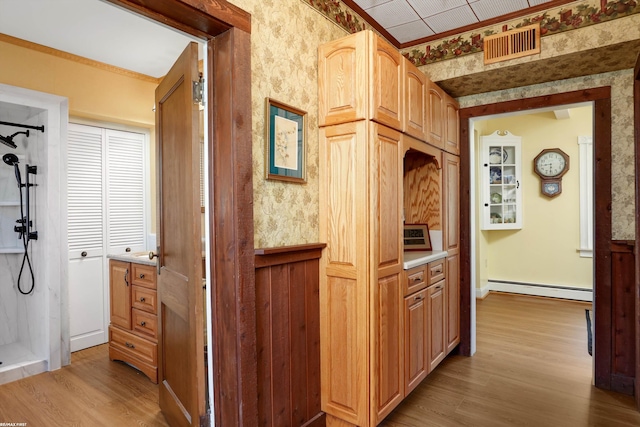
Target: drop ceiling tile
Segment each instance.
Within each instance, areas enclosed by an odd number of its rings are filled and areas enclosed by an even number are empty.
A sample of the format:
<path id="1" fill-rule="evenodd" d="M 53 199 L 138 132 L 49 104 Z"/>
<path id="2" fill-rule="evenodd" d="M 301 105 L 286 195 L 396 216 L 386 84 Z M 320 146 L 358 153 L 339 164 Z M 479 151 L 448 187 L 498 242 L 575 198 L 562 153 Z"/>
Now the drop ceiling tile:
<path id="1" fill-rule="evenodd" d="M 394 0 L 354 0 L 354 2 L 364 10 L 366 11 L 368 9 L 372 7 L 381 5 L 382 4 L 387 3 Z"/>
<path id="2" fill-rule="evenodd" d="M 419 20 L 386 29 L 398 42 L 403 43 L 415 40 L 433 35 L 434 33 L 422 20 Z"/>
<path id="3" fill-rule="evenodd" d="M 418 20 L 420 18 L 405 0 L 394 0 L 378 6 L 373 7 L 365 11 L 372 17 L 372 18 L 385 28 L 397 26 Z"/>
<path id="4" fill-rule="evenodd" d="M 552 0 L 529 0 L 529 3 L 531 7 L 546 3 L 548 3 Z"/>
<path id="5" fill-rule="evenodd" d="M 444 32 L 456 28 L 463 27 L 468 25 L 477 23 L 478 21 L 472 10 L 467 6 L 464 6 L 449 10 L 423 19 L 435 33 L 438 33 Z"/>
<path id="6" fill-rule="evenodd" d="M 456 8 L 460 6 L 467 5 L 467 0 L 407 0 L 416 11 L 422 18 L 430 16 L 452 9 Z"/>
<path id="7" fill-rule="evenodd" d="M 495 17 L 500 16 L 516 11 L 527 8 L 529 7 L 527 0 L 511 0 L 507 1 L 503 0 L 480 0 L 470 5 L 480 20 L 487 20 Z"/>

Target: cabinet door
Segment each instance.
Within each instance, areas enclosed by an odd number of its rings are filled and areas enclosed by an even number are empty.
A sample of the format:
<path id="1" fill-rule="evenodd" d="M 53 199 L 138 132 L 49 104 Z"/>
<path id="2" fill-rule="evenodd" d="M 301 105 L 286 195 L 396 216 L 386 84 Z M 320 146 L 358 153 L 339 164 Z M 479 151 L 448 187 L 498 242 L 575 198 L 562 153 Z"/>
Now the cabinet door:
<path id="1" fill-rule="evenodd" d="M 372 78 L 370 80 L 370 118 L 377 122 L 388 126 L 399 131 L 403 130 L 404 90 L 404 76 L 403 57 L 397 49 L 372 32 L 369 32 L 371 40 L 370 44 L 372 48 L 371 61 Z"/>
<path id="2" fill-rule="evenodd" d="M 446 344 L 445 341 L 446 337 L 445 324 L 445 289 L 446 279 L 439 283 L 428 288 L 427 293 L 428 306 L 427 311 L 429 315 L 429 335 L 430 339 L 429 348 L 429 363 L 431 372 L 445 357 Z"/>
<path id="3" fill-rule="evenodd" d="M 427 125 L 427 106 L 428 78 L 415 66 L 408 59 L 404 58 L 405 91 L 404 96 L 405 101 L 404 122 L 403 131 L 408 134 L 422 141 L 426 141 L 428 132 Z"/>
<path id="4" fill-rule="evenodd" d="M 319 110 L 318 119 L 320 127 L 330 125 L 345 123 L 366 118 L 367 113 L 368 77 L 367 71 L 369 64 L 367 57 L 368 42 L 367 31 L 362 31 L 355 34 L 330 42 L 319 47 L 318 72 L 318 104 Z"/>
<path id="5" fill-rule="evenodd" d="M 378 423 L 395 408 L 404 397 L 404 349 L 402 345 L 403 329 L 403 316 L 401 311 L 403 304 L 402 290 L 398 275 L 393 275 L 379 280 L 377 290 L 375 338 L 372 348 L 377 362 L 373 364 L 375 385 L 375 392 L 374 401 L 376 405 L 376 419 Z"/>
<path id="6" fill-rule="evenodd" d="M 522 181 L 521 150 L 521 137 L 514 135 L 507 131 L 501 134 L 497 131 L 492 134 L 481 137 L 481 164 L 480 168 L 481 184 L 481 229 L 489 230 L 521 229 L 523 225 Z"/>
<path id="7" fill-rule="evenodd" d="M 110 285 L 110 304 L 111 324 L 119 326 L 126 329 L 131 329 L 131 264 L 114 260 L 110 260 L 110 273 L 109 277 Z"/>
<path id="8" fill-rule="evenodd" d="M 444 249 L 450 253 L 458 253 L 459 249 L 459 191 L 460 161 L 459 157 L 445 152 L 443 163 L 444 186 L 443 195 L 444 235 L 443 237 Z"/>
<path id="9" fill-rule="evenodd" d="M 445 125 L 446 123 L 445 132 L 445 140 L 444 149 L 448 152 L 459 156 L 460 149 L 459 142 L 459 105 L 452 97 L 445 93 Z"/>
<path id="10" fill-rule="evenodd" d="M 446 261 L 447 276 L 446 281 L 446 308 L 447 348 L 447 354 L 451 352 L 460 341 L 460 290 L 459 271 L 460 267 L 459 258 L 459 254 L 447 256 Z"/>
<path id="11" fill-rule="evenodd" d="M 428 317 L 427 289 L 426 289 L 405 298 L 405 323 L 404 327 L 405 335 L 405 396 L 409 394 L 429 373 L 430 364 L 428 360 L 428 344 L 429 340 L 427 327 Z"/>
<path id="12" fill-rule="evenodd" d="M 445 111 L 444 100 L 445 94 L 443 90 L 438 87 L 435 83 L 430 82 L 428 92 L 428 107 L 429 113 L 428 128 L 429 130 L 427 142 L 439 148 L 444 149 L 445 131 Z"/>

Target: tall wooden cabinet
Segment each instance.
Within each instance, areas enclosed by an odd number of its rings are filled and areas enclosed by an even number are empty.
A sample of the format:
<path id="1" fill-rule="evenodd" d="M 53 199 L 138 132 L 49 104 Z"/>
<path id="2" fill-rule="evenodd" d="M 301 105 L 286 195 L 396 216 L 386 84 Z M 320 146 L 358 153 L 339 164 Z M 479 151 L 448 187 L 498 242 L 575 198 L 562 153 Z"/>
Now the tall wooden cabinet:
<path id="1" fill-rule="evenodd" d="M 403 258 L 403 164 L 405 138 L 429 142 L 429 80 L 394 48 L 370 31 L 362 31 L 319 47 L 319 54 L 320 196 L 320 237 L 327 244 L 320 266 L 320 301 L 322 410 L 327 412 L 327 426 L 376 426 L 426 375 L 432 362 L 424 339 L 426 328 L 434 328 L 442 356 L 446 354 L 448 339 L 446 327 L 447 295 L 444 279 L 440 285 L 417 291 L 412 300 L 407 299 Z M 440 147 L 427 150 L 441 158 L 447 133 L 445 92 L 439 91 L 442 101 L 439 105 Z M 436 327 L 428 320 L 439 312 L 440 321 Z"/>

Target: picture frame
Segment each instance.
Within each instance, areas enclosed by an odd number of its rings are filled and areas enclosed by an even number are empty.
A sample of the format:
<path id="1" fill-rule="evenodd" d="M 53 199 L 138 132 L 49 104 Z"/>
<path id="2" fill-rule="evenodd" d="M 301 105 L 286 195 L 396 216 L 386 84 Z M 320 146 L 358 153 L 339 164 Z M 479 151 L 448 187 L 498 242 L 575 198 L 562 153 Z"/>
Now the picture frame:
<path id="1" fill-rule="evenodd" d="M 431 251 L 432 247 L 429 232 L 428 224 L 405 224 L 403 237 L 404 247 L 404 251 Z"/>
<path id="2" fill-rule="evenodd" d="M 303 184 L 306 184 L 306 120 L 307 112 L 266 97 L 265 130 L 265 178 L 269 180 L 277 180 Z"/>

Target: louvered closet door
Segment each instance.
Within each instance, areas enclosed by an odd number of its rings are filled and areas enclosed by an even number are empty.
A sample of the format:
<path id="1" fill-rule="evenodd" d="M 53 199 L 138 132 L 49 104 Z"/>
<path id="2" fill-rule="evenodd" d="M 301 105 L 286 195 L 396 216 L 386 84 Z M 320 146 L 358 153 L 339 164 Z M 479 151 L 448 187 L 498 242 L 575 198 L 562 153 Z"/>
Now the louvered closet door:
<path id="1" fill-rule="evenodd" d="M 105 284 L 103 269 L 104 243 L 104 211 L 103 182 L 104 178 L 103 131 L 99 128 L 70 124 L 68 131 L 68 228 L 69 258 L 69 296 L 70 318 L 71 352 L 106 342 L 108 338 L 104 304 Z"/>
<path id="2" fill-rule="evenodd" d="M 146 247 L 145 224 L 145 178 L 146 174 L 144 156 L 145 136 L 139 133 L 125 132 L 106 129 L 107 169 L 107 185 L 106 189 L 107 199 L 107 252 L 112 254 L 123 253 L 128 250 L 132 252 L 144 251 Z"/>

